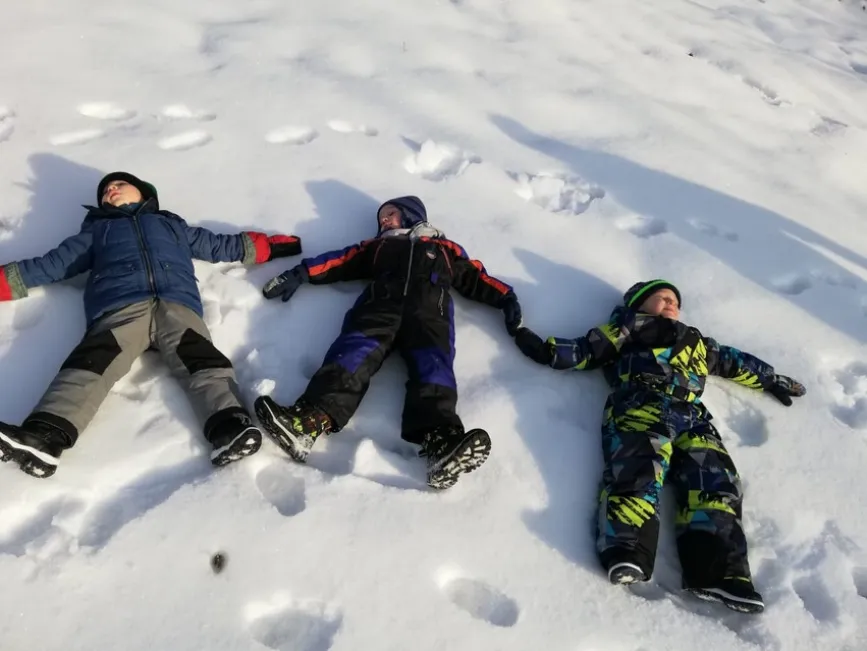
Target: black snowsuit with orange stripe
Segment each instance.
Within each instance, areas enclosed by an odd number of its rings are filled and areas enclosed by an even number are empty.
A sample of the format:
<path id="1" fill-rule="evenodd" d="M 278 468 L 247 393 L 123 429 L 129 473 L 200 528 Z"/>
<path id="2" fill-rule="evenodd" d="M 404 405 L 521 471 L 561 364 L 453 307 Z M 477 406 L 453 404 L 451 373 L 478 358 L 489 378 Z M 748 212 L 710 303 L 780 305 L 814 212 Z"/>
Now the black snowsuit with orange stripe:
<path id="1" fill-rule="evenodd" d="M 402 419 L 402 438 L 420 444 L 425 432 L 444 426 L 464 430 L 456 411 L 457 389 L 453 366 L 455 347 L 454 309 L 450 289 L 454 289 L 467 298 L 499 308 L 512 290 L 510 286 L 488 275 L 480 262 L 469 259 L 463 248 L 423 221 L 412 219 L 397 235 L 394 231 L 343 249 L 302 261 L 313 285 L 360 279 L 371 281 L 345 317 L 341 332 L 328 351 L 322 366 L 310 380 L 302 399 L 329 415 L 335 432 L 344 427 L 359 406 L 372 378 L 392 350 L 397 349 L 406 363 L 409 373 Z"/>

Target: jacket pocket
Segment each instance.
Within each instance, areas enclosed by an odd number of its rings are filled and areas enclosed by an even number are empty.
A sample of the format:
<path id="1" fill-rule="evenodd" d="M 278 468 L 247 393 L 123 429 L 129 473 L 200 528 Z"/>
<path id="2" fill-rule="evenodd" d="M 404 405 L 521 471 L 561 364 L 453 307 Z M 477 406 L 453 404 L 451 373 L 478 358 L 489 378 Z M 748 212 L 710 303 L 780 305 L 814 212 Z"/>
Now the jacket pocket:
<path id="1" fill-rule="evenodd" d="M 96 281 L 105 278 L 123 276 L 135 273 L 137 269 L 135 265 L 131 263 L 122 263 L 118 264 L 113 264 L 98 271 L 93 274 L 93 280 Z"/>

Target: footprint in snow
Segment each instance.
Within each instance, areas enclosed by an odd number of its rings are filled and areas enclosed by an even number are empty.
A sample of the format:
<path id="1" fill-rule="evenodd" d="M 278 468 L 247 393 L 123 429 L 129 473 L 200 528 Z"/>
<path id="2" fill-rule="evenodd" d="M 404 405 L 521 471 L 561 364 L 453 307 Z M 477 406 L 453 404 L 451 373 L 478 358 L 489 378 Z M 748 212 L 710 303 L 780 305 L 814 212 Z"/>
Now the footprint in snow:
<path id="1" fill-rule="evenodd" d="M 169 151 L 183 151 L 203 146 L 212 140 L 212 136 L 207 131 L 201 130 L 192 130 L 164 138 L 158 141 L 157 146 L 162 149 Z"/>
<path id="2" fill-rule="evenodd" d="M 618 220 L 615 225 L 618 229 L 629 232 L 638 237 L 644 239 L 656 236 L 668 231 L 667 223 L 663 220 L 656 217 L 640 215 L 635 214 Z"/>
<path id="3" fill-rule="evenodd" d="M 812 287 L 812 282 L 808 275 L 794 273 L 781 276 L 772 280 L 771 284 L 781 293 L 789 295 L 800 295 Z"/>
<path id="4" fill-rule="evenodd" d="M 824 116 L 818 116 L 818 121 L 810 130 L 814 135 L 823 136 L 832 134 L 848 127 L 847 124 L 838 120 Z"/>
<path id="5" fill-rule="evenodd" d="M 551 212 L 578 215 L 584 212 L 589 208 L 593 201 L 604 197 L 605 193 L 602 188 L 573 175 L 557 172 L 541 172 L 537 174 L 521 173 L 509 173 L 510 177 L 516 182 L 515 193 L 526 201 L 534 203 Z"/>
<path id="6" fill-rule="evenodd" d="M 256 476 L 256 485 L 263 497 L 274 506 L 279 513 L 286 517 L 292 517 L 302 512 L 306 507 L 304 480 L 293 475 L 289 463 L 273 462 L 258 472 Z"/>
<path id="7" fill-rule="evenodd" d="M 11 523 L 4 518 L 2 525 L 4 533 L 0 541 L 0 554 L 7 554 L 20 557 L 26 555 L 33 546 L 40 546 L 44 543 L 50 545 L 50 539 L 59 534 L 58 529 L 55 523 L 56 519 L 75 514 L 83 508 L 83 504 L 77 500 L 72 500 L 65 496 L 51 498 L 36 507 L 38 508 L 22 521 Z"/>
<path id="8" fill-rule="evenodd" d="M 448 143 L 438 143 L 432 140 L 427 140 L 419 145 L 405 139 L 412 146 L 417 147 L 416 152 L 405 159 L 404 164 L 405 169 L 410 173 L 431 181 L 441 181 L 461 175 L 472 164 L 481 163 L 481 158 Z"/>
<path id="9" fill-rule="evenodd" d="M 862 429 L 867 428 L 867 363 L 861 362 L 854 362 L 834 372 L 833 375 L 840 388 L 835 404 L 832 408 L 833 415 L 844 424 L 854 429 Z"/>
<path id="10" fill-rule="evenodd" d="M 799 295 L 812 288 L 815 284 L 820 283 L 834 287 L 856 288 L 857 284 L 856 278 L 852 275 L 834 271 L 815 270 L 808 273 L 801 273 L 795 272 L 783 275 L 771 280 L 771 285 L 783 294 L 792 295 Z"/>
<path id="11" fill-rule="evenodd" d="M 759 81 L 745 73 L 741 64 L 735 61 L 727 60 L 718 61 L 706 57 L 703 52 L 702 48 L 695 48 L 688 53 L 690 57 L 703 61 L 719 70 L 732 76 L 751 89 L 758 93 L 764 101 L 773 106 L 791 106 L 792 103 L 782 98 L 769 86 Z"/>
<path id="12" fill-rule="evenodd" d="M 712 237 L 720 237 L 731 242 L 736 242 L 740 238 L 736 232 L 722 230 L 715 225 L 714 224 L 697 219 L 691 219 L 687 222 L 699 232 Z"/>
<path id="13" fill-rule="evenodd" d="M 743 83 L 757 92 L 758 92 L 764 101 L 773 106 L 790 106 L 791 103 L 780 98 L 777 93 L 768 86 L 759 82 L 752 78 L 740 75 L 736 75 Z"/>
<path id="14" fill-rule="evenodd" d="M 49 142 L 53 145 L 58 146 L 66 146 L 84 144 L 101 138 L 106 135 L 106 131 L 96 128 L 85 129 L 58 134 L 49 138 Z"/>
<path id="15" fill-rule="evenodd" d="M 336 609 L 321 602 L 292 602 L 282 604 L 276 608 L 270 607 L 265 612 L 249 618 L 248 631 L 257 642 L 274 651 L 327 651 L 332 647 L 334 637 L 341 628 L 342 614 Z M 247 610 L 259 611 L 258 606 Z"/>
<path id="16" fill-rule="evenodd" d="M 494 587 L 482 581 L 467 578 L 457 577 L 445 580 L 440 586 L 444 594 L 451 602 L 474 618 L 485 621 L 494 626 L 501 627 L 511 627 L 517 623 L 520 611 L 515 601 Z"/>
<path id="17" fill-rule="evenodd" d="M 318 133 L 314 128 L 303 126 L 284 126 L 273 129 L 265 135 L 266 142 L 273 144 L 282 144 L 301 145 L 309 143 L 318 137 Z"/>
<path id="18" fill-rule="evenodd" d="M 135 111 L 129 110 L 110 102 L 90 102 L 82 104 L 77 107 L 78 112 L 83 116 L 106 121 L 120 121 L 130 119 L 136 115 Z"/>
<path id="19" fill-rule="evenodd" d="M 838 619 L 840 612 L 839 606 L 827 588 L 820 573 L 816 572 L 797 579 L 792 583 L 792 587 L 806 609 L 817 622 L 829 622 Z"/>
<path id="20" fill-rule="evenodd" d="M 215 120 L 217 116 L 213 113 L 205 110 L 191 108 L 184 104 L 172 104 L 164 107 L 159 113 L 158 118 L 171 121 L 182 120 L 190 120 L 202 122 L 211 121 Z"/>
<path id="21" fill-rule="evenodd" d="M 346 134 L 359 133 L 370 137 L 377 136 L 379 132 L 376 128 L 361 124 L 355 124 L 344 120 L 334 119 L 327 123 L 329 128 L 336 132 Z"/>

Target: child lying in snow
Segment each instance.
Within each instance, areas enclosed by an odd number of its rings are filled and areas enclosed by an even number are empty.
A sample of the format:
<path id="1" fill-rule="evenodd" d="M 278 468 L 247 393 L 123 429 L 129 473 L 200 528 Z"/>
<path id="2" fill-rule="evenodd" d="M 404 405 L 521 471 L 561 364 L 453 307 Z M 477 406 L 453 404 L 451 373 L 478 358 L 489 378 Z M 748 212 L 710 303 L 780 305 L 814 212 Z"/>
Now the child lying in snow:
<path id="1" fill-rule="evenodd" d="M 344 428 L 366 394 L 370 381 L 392 350 L 397 349 L 407 364 L 409 374 L 402 420 L 402 438 L 420 445 L 428 466 L 428 485 L 438 489 L 449 488 L 461 475 L 482 465 L 490 451 L 490 438 L 483 429 L 465 430 L 456 412 L 457 390 L 453 369 L 454 351 L 454 313 L 450 288 L 467 297 L 503 310 L 508 331 L 513 337 L 521 322 L 520 306 L 511 287 L 488 275 L 480 262 L 470 260 L 462 248 L 428 223 L 424 205 L 417 197 L 407 196 L 389 200 L 378 209 L 379 232 L 376 238 L 313 258 L 271 280 L 263 289 L 265 297 L 288 300 L 302 283 L 321 284 L 360 279 L 371 281 L 344 320 L 341 333 L 327 353 L 322 366 L 313 376 L 303 396 L 291 407 L 282 407 L 266 395 L 256 400 L 256 413 L 268 433 L 294 459 L 303 463 L 318 436 Z"/>
<path id="2" fill-rule="evenodd" d="M 612 584 L 628 584 L 649 579 L 653 571 L 659 527 L 658 502 L 664 480 L 674 484 L 678 508 L 676 524 L 677 546 L 683 572 L 683 587 L 700 598 L 715 601 L 742 612 L 757 613 L 765 609 L 761 596 L 753 587 L 747 556 L 747 545 L 741 522 L 742 494 L 738 473 L 700 399 L 708 374 L 720 375 L 754 390 L 766 391 L 788 407 L 792 397 L 806 394 L 802 384 L 774 372 L 773 368 L 752 355 L 721 344 L 679 321 L 681 297 L 675 286 L 661 279 L 634 284 L 624 296 L 624 304 L 613 311 L 608 322 L 575 339 L 549 338 L 546 342 L 526 327 L 519 330 L 515 341 L 523 353 L 535 361 L 559 369 L 587 370 L 601 367 L 613 391 L 606 402 L 602 427 L 604 466 L 598 519 L 597 552 Z"/>
<path id="3" fill-rule="evenodd" d="M 90 207 L 79 232 L 43 256 L 0 266 L 0 301 L 26 297 L 30 288 L 67 279 L 90 270 L 84 294 L 87 330 L 82 342 L 71 353 L 37 406 L 20 427 L 0 422 L 0 460 L 16 462 L 23 471 L 38 477 L 49 477 L 55 472 L 61 452 L 73 446 L 115 383 L 127 373 L 135 359 L 150 347 L 156 347 L 174 375 L 181 380 L 204 422 L 204 436 L 212 444 L 211 462 L 218 467 L 258 451 L 262 437 L 243 405 L 231 363 L 214 345 L 202 317 L 202 306 L 193 268 L 193 258 L 214 262 L 240 261 L 249 265 L 302 252 L 299 238 L 292 236 L 269 236 L 254 232 L 220 236 L 203 228 L 189 227 L 179 216 L 159 209 L 156 187 L 126 172 L 115 172 L 104 177 L 97 186 L 98 207 Z"/>

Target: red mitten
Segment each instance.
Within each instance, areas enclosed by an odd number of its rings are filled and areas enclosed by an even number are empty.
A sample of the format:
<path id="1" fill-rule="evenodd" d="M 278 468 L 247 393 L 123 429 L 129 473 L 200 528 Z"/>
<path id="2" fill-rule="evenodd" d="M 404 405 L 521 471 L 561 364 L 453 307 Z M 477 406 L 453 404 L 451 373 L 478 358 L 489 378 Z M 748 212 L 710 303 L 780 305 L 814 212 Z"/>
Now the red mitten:
<path id="1" fill-rule="evenodd" d="M 278 235 L 268 236 L 263 233 L 255 232 L 246 232 L 245 234 L 251 239 L 255 248 L 255 257 L 254 264 L 260 264 L 278 258 L 291 256 L 300 254 L 302 250 L 300 238 L 289 235 Z"/>

